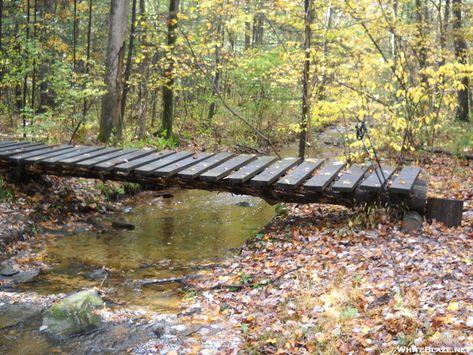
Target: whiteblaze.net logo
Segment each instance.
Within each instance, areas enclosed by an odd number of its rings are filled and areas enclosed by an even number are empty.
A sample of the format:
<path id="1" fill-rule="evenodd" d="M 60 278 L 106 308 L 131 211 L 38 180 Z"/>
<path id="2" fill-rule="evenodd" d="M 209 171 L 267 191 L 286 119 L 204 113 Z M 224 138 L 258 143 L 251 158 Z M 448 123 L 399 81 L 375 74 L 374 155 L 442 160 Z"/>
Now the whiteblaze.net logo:
<path id="1" fill-rule="evenodd" d="M 409 347 L 405 346 L 397 347 L 393 354 L 398 353 L 398 354 L 421 353 L 446 353 L 450 354 L 453 353 L 460 354 L 464 353 L 466 354 L 473 349 L 472 347 L 421 347 L 411 346 Z"/>

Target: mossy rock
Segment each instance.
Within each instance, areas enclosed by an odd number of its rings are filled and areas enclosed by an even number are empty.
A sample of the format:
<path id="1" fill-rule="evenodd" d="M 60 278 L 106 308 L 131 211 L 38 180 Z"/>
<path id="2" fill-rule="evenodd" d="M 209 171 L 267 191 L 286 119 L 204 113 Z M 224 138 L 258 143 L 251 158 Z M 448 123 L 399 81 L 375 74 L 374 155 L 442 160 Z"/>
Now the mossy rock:
<path id="1" fill-rule="evenodd" d="M 50 336 L 56 339 L 62 339 L 99 327 L 101 323 L 101 319 L 94 311 L 104 303 L 95 289 L 89 289 L 74 294 L 65 298 L 45 311 L 43 318 L 43 327 Z"/>

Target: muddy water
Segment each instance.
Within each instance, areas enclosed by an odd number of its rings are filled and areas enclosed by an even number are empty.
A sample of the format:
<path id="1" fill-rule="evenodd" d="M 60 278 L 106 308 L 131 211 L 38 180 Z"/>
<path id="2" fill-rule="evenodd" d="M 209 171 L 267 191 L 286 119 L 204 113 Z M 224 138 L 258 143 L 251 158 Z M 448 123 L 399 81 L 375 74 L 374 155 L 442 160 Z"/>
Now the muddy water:
<path id="1" fill-rule="evenodd" d="M 35 285 L 35 291 L 43 294 L 74 291 L 80 286 L 96 286 L 102 282 L 103 278 L 98 276 L 96 280 L 90 280 L 91 273 L 102 268 L 111 270 L 102 287 L 107 287 L 116 299 L 130 306 L 138 305 L 162 312 L 171 312 L 176 310 L 181 296 L 176 285 L 137 287 L 133 281 L 151 278 L 165 278 L 197 273 L 200 268 L 210 268 L 236 249 L 272 219 L 275 209 L 257 198 L 196 190 L 182 190 L 175 192 L 174 198 L 158 198 L 146 201 L 129 213 L 114 216 L 112 220 L 117 220 L 135 225 L 135 230 L 109 231 L 102 234 L 92 233 L 83 233 L 72 236 L 55 238 L 48 241 L 40 256 L 51 268 Z"/>

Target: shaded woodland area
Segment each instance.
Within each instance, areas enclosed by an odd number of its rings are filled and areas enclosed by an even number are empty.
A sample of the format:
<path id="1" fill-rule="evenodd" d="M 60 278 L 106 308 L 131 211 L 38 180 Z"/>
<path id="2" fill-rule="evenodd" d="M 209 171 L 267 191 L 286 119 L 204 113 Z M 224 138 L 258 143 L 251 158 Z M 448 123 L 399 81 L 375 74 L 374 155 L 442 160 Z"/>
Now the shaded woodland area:
<path id="1" fill-rule="evenodd" d="M 379 146 L 395 151 L 444 146 L 456 153 L 472 144 L 471 117 L 471 3 L 464 0 L 288 1 L 237 0 L 167 1 L 126 0 L 120 1 L 81 1 L 1 0 L 0 5 L 0 108 L 2 131 L 26 137 L 54 141 L 90 142 L 94 141 L 161 146 L 193 143 L 197 145 L 261 148 L 300 137 L 300 154 L 312 143 L 314 130 L 339 121 L 351 129 L 357 121 L 367 120 Z M 347 141 L 354 148 L 361 146 L 348 130 Z"/>

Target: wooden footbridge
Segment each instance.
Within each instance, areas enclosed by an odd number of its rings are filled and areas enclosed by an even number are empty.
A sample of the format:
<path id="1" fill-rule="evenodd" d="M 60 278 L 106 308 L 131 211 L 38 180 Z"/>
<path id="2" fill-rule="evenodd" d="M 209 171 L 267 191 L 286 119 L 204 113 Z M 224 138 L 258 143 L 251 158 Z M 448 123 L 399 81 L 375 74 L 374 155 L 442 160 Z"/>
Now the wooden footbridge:
<path id="1" fill-rule="evenodd" d="M 319 159 L 284 158 L 279 160 L 275 157 L 249 154 L 216 153 L 146 149 L 121 149 L 112 147 L 57 145 L 49 145 L 38 143 L 3 141 L 0 145 L 0 167 L 17 169 L 20 174 L 47 174 L 61 176 L 71 176 L 133 182 L 143 184 L 149 189 L 161 189 L 175 186 L 185 188 L 223 191 L 260 197 L 269 202 L 325 203 L 351 206 L 364 202 L 380 201 L 384 202 L 405 203 L 409 208 L 424 212 L 427 204 L 427 186 L 422 180 L 418 179 L 421 169 L 412 165 L 397 169 L 387 166 L 372 172 L 367 166 L 355 165 L 348 166 L 342 162 Z"/>

